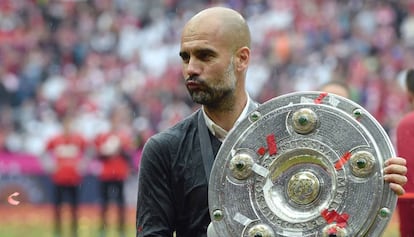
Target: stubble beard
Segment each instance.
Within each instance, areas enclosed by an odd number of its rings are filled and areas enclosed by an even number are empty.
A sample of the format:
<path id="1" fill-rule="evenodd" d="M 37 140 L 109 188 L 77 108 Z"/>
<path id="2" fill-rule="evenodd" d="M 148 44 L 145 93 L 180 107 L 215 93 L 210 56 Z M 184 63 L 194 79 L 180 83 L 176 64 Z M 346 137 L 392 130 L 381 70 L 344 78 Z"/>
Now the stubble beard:
<path id="1" fill-rule="evenodd" d="M 233 68 L 235 67 L 232 62 L 227 69 L 224 74 L 225 79 L 225 83 L 219 83 L 214 85 L 210 85 L 203 80 L 199 78 L 194 79 L 200 83 L 202 89 L 198 90 L 188 90 L 193 101 L 194 102 L 213 109 L 218 109 L 225 110 L 230 109 L 234 104 L 234 97 L 236 85 L 236 79 Z"/>

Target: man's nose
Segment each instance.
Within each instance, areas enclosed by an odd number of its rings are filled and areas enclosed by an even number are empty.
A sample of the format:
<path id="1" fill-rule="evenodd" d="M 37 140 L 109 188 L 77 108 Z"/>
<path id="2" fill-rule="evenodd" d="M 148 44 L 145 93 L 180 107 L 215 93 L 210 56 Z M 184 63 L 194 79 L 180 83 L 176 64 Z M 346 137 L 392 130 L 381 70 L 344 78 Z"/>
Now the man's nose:
<path id="1" fill-rule="evenodd" d="M 186 74 L 190 76 L 195 75 L 199 75 L 201 72 L 201 66 L 198 60 L 194 59 L 190 59 L 187 65 L 186 70 Z"/>

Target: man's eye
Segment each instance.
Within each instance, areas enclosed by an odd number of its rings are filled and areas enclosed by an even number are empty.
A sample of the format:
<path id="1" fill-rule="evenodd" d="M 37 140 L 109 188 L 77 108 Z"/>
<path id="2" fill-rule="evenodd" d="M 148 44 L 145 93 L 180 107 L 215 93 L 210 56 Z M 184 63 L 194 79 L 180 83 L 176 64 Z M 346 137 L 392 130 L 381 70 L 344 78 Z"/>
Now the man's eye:
<path id="1" fill-rule="evenodd" d="M 200 60 L 205 61 L 207 61 L 211 59 L 212 57 L 213 56 L 209 53 L 200 53 L 198 56 Z"/>
<path id="2" fill-rule="evenodd" d="M 190 57 L 189 56 L 189 55 L 184 53 L 180 53 L 180 56 L 183 62 L 189 62 Z"/>

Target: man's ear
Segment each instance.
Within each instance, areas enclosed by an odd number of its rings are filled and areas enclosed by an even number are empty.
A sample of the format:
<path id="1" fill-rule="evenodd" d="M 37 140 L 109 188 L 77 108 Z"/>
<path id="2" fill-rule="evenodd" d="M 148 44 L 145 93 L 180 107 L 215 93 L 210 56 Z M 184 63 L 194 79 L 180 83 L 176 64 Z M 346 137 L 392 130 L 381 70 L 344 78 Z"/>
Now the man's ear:
<path id="1" fill-rule="evenodd" d="M 250 58 L 250 49 L 247 47 L 240 47 L 236 53 L 236 62 L 235 64 L 236 70 L 240 72 L 243 71 L 247 70 Z"/>

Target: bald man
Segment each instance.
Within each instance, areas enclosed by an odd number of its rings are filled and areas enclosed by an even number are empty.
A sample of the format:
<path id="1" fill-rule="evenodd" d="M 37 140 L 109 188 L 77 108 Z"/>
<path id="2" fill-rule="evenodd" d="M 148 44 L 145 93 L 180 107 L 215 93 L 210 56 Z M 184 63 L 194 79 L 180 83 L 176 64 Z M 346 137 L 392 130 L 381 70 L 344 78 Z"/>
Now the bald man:
<path id="1" fill-rule="evenodd" d="M 332 80 L 322 85 L 319 89 L 321 91 L 322 91 L 334 94 L 350 99 L 351 97 L 351 90 L 348 84 L 346 84 L 346 82 L 338 80 Z"/>
<path id="2" fill-rule="evenodd" d="M 177 237 L 201 237 L 206 236 L 207 228 L 210 222 L 208 207 L 208 182 L 215 155 L 228 131 L 239 121 L 246 117 L 248 113 L 259 105 L 251 100 L 245 88 L 246 74 L 250 58 L 250 33 L 246 22 L 240 14 L 233 10 L 220 7 L 214 7 L 202 11 L 193 17 L 185 26 L 182 33 L 180 55 L 182 62 L 182 71 L 187 89 L 193 101 L 202 105 L 200 109 L 190 116 L 173 127 L 150 138 L 145 145 L 140 164 L 137 207 L 137 236 L 172 236 L 175 231 Z"/>
<path id="3" fill-rule="evenodd" d="M 256 102 L 251 100 L 245 88 L 246 74 L 250 58 L 250 32 L 245 20 L 238 12 L 227 8 L 219 7 L 214 7 L 203 10 L 190 19 L 182 31 L 180 55 L 182 61 L 182 69 L 186 87 L 193 101 L 202 105 L 200 109 L 187 118 L 170 128 L 151 137 L 144 146 L 140 165 L 137 206 L 137 237 L 152 236 L 164 237 L 171 236 L 175 232 L 177 237 L 207 237 L 207 228 L 210 222 L 208 206 L 208 182 L 214 159 L 222 142 L 230 129 L 258 106 Z M 403 192 L 402 185 L 404 181 L 404 166 L 391 161 L 388 170 L 395 175 L 388 179 L 396 182 L 393 189 L 397 192 Z"/>

